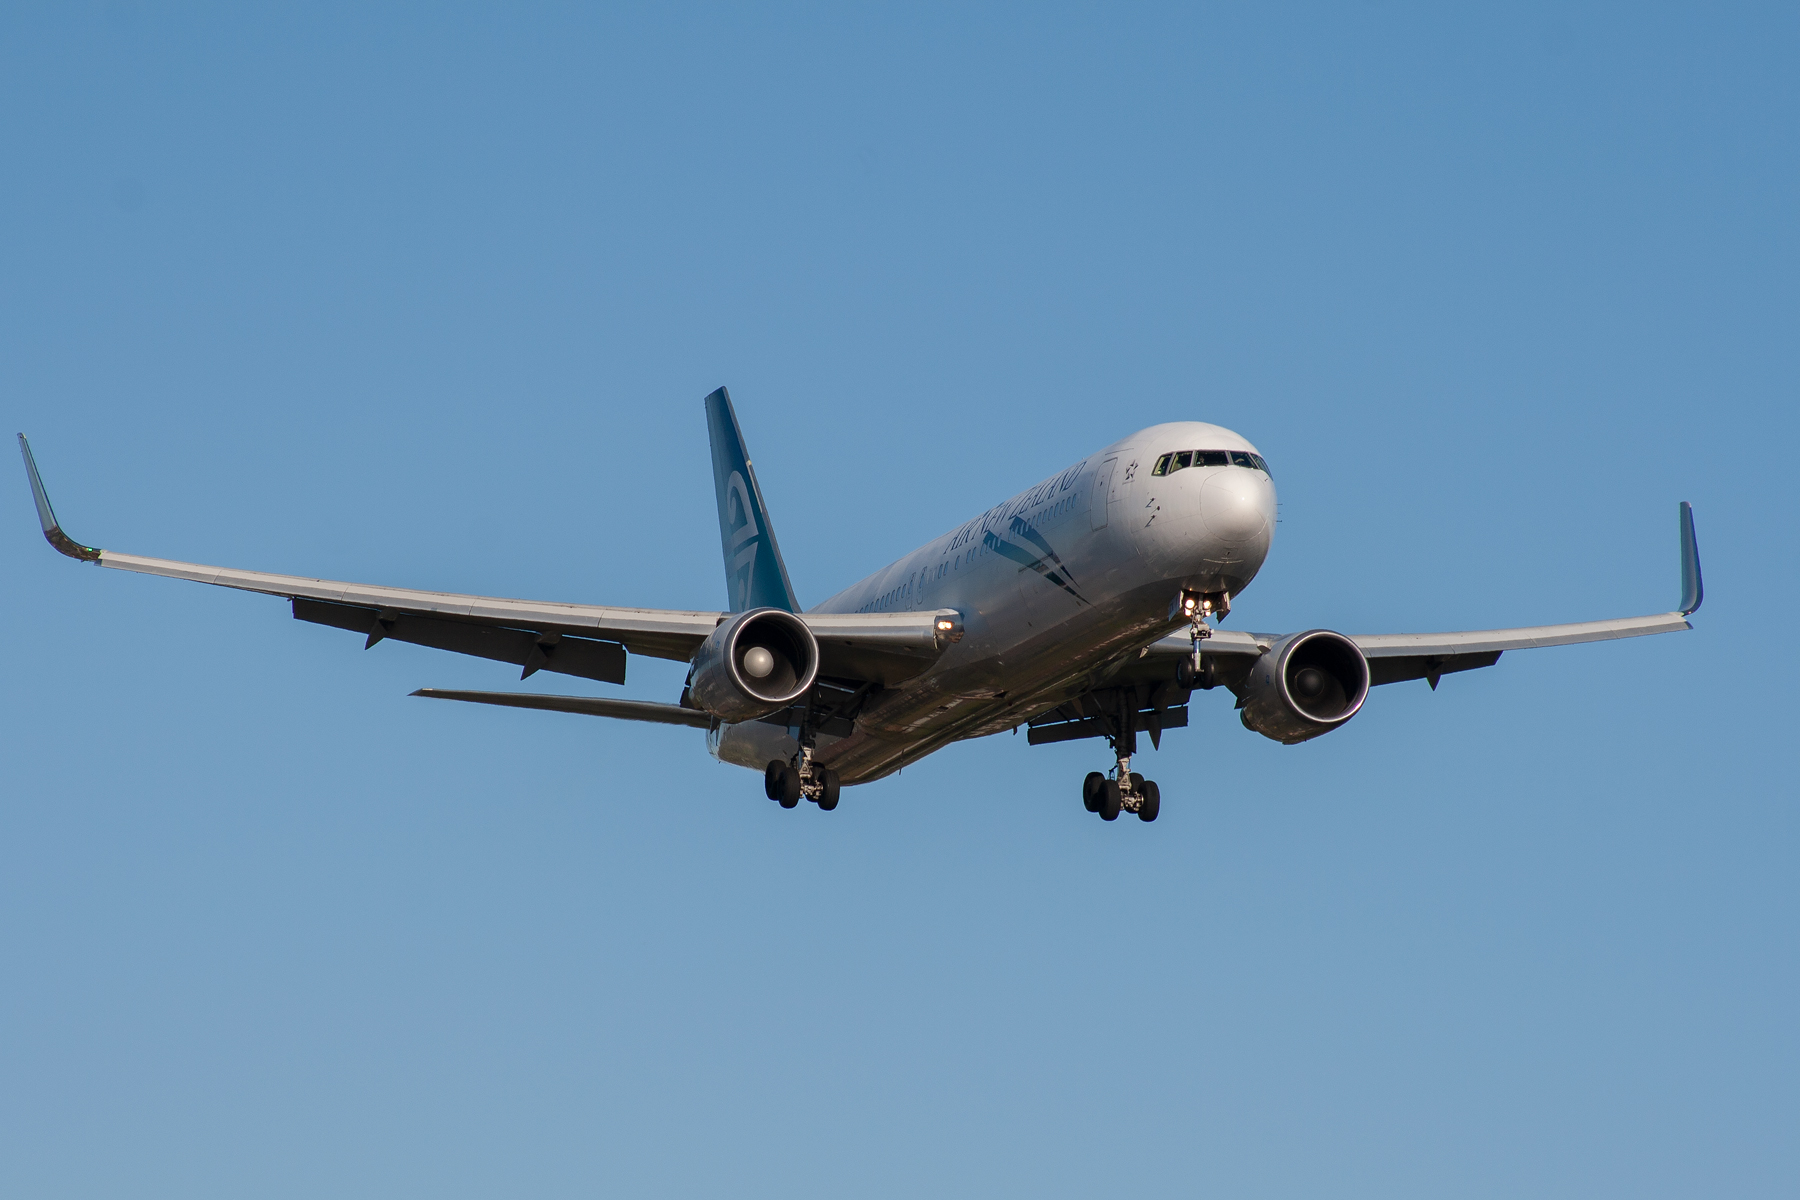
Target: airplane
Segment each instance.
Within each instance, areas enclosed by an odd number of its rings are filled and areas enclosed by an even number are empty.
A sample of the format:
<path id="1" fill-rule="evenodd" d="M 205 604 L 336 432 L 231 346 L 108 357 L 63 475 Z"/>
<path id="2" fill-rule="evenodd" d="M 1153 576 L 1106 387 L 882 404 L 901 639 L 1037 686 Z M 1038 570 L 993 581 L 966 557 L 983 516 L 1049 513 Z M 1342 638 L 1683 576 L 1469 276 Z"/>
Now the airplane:
<path id="1" fill-rule="evenodd" d="M 1319 627 L 1276 635 L 1217 628 L 1262 568 L 1276 530 L 1276 492 L 1269 465 L 1244 436 L 1210 423 L 1156 424 L 1100 449 L 807 610 L 797 601 L 728 391 L 721 386 L 705 399 L 729 607 L 721 611 L 680 611 L 505 599 L 356 584 L 178 562 L 101 550 L 73 541 L 59 526 L 24 434 L 18 435 L 42 531 L 55 550 L 85 563 L 283 597 L 297 619 L 365 635 L 365 649 L 390 640 L 520 665 L 522 680 L 541 670 L 622 685 L 629 654 L 690 664 L 678 702 L 426 688 L 411 695 L 704 729 L 716 759 L 763 772 L 766 797 L 791 810 L 804 798 L 826 812 L 837 808 L 842 787 L 879 780 L 953 742 L 1026 728 L 1030 745 L 1104 738 L 1113 765 L 1087 774 L 1081 788 L 1085 810 L 1111 822 L 1127 811 L 1147 823 L 1160 815 L 1160 786 L 1131 769 L 1141 732 L 1159 749 L 1162 733 L 1187 726 L 1192 692 L 1227 687 L 1247 729 L 1292 746 L 1340 728 L 1361 710 L 1372 687 L 1423 678 L 1435 692 L 1442 675 L 1493 666 L 1504 652 L 1688 630 L 1704 596 L 1691 505 L 1678 506 L 1682 599 L 1673 613 L 1569 624 L 1470 632 L 1349 636 Z"/>

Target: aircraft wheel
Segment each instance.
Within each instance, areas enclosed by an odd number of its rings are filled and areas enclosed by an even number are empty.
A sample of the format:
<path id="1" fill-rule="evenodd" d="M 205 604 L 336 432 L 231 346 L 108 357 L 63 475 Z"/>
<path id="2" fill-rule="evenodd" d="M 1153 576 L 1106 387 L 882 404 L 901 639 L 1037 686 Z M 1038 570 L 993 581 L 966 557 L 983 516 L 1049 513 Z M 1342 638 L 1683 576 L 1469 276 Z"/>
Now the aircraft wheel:
<path id="1" fill-rule="evenodd" d="M 776 799 L 783 808 L 791 809 L 797 806 L 802 796 L 802 785 L 799 771 L 791 766 L 783 765 Z"/>
<path id="2" fill-rule="evenodd" d="M 1100 796 L 1107 779 L 1102 773 L 1096 771 L 1088 773 L 1083 782 L 1082 790 L 1084 805 L 1087 811 L 1091 813 L 1098 813 L 1100 805 Z"/>
<path id="3" fill-rule="evenodd" d="M 1115 781 L 1105 779 L 1102 790 L 1097 811 L 1103 820 L 1110 822 L 1116 820 L 1120 814 L 1122 806 L 1122 798 L 1119 786 Z"/>
<path id="4" fill-rule="evenodd" d="M 779 760 L 771 760 L 765 770 L 765 793 L 768 799 L 775 800 L 780 796 L 781 778 L 786 765 Z"/>
<path id="5" fill-rule="evenodd" d="M 1156 820 L 1160 809 L 1160 793 L 1158 785 L 1153 781 L 1145 780 L 1140 786 L 1142 798 L 1138 814 L 1140 821 L 1149 822 Z"/>
<path id="6" fill-rule="evenodd" d="M 820 809 L 826 811 L 834 810 L 838 805 L 840 790 L 839 774 L 833 769 L 824 769 L 820 772 L 821 778 L 821 786 L 817 804 Z"/>
<path id="7" fill-rule="evenodd" d="M 1141 774 L 1134 772 L 1129 775 L 1132 793 L 1141 795 L 1146 781 Z"/>

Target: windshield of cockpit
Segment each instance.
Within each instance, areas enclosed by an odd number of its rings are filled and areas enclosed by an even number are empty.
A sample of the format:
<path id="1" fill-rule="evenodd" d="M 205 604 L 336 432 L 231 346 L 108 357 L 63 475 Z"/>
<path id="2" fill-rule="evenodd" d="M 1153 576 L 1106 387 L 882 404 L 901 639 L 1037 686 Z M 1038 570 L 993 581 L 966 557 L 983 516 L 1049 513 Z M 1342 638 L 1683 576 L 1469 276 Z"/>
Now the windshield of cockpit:
<path id="1" fill-rule="evenodd" d="M 1190 450 L 1165 454 L 1158 459 L 1152 472 L 1152 476 L 1163 476 L 1190 467 L 1214 467 L 1233 466 L 1259 470 L 1273 478 L 1266 462 L 1260 455 L 1251 452 L 1218 450 Z"/>

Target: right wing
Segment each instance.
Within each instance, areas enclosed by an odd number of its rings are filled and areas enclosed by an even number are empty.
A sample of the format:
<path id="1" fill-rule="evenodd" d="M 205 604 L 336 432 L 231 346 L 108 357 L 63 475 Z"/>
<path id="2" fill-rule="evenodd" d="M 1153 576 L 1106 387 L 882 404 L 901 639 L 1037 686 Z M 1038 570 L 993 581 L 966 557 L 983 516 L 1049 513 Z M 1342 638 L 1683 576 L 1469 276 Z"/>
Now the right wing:
<path id="1" fill-rule="evenodd" d="M 1681 598 L 1677 611 L 1654 615 L 1534 627 L 1443 633 L 1350 635 L 1369 661 L 1372 685 L 1424 678 L 1435 688 L 1439 675 L 1493 665 L 1505 651 L 1586 643 L 1687 630 L 1693 628 L 1687 618 L 1700 608 L 1704 593 L 1691 505 L 1684 501 L 1679 506 Z M 1202 654 L 1222 656 L 1226 666 L 1241 656 L 1259 656 L 1284 635 L 1219 630 L 1201 643 Z M 1191 656 L 1192 644 L 1186 632 L 1168 635 L 1144 649 L 1145 666 L 1137 670 L 1160 676 L 1173 661 Z"/>
<path id="2" fill-rule="evenodd" d="M 520 665 L 523 679 L 540 669 L 613 683 L 624 682 L 627 652 L 686 662 L 728 613 L 619 607 L 510 599 L 360 584 L 189 563 L 98 549 L 75 542 L 59 526 L 25 436 L 19 438 L 44 537 L 59 553 L 103 567 L 202 583 L 287 598 L 296 618 L 366 635 L 365 648 L 392 639 Z M 923 671 L 950 641 L 949 620 L 960 633 L 960 618 L 949 609 L 935 612 L 799 614 L 819 640 L 822 676 L 854 682 L 892 683 Z"/>
<path id="3" fill-rule="evenodd" d="M 1504 652 L 1643 636 L 1692 629 L 1687 617 L 1699 609 L 1704 593 L 1691 507 L 1682 501 L 1679 511 L 1682 598 L 1677 611 L 1646 616 L 1534 627 L 1448 633 L 1351 635 L 1367 659 L 1371 686 L 1423 678 L 1435 690 L 1442 675 L 1495 665 Z M 1157 741 L 1162 730 L 1186 726 L 1190 689 L 1179 684 L 1177 672 L 1194 651 L 1189 633 L 1179 631 L 1158 639 L 1112 670 L 1090 690 L 1029 718 L 1031 744 L 1112 735 L 1128 721 Z M 1238 694 L 1255 661 L 1287 635 L 1217 630 L 1200 643 L 1203 667 L 1194 687 L 1225 686 Z"/>

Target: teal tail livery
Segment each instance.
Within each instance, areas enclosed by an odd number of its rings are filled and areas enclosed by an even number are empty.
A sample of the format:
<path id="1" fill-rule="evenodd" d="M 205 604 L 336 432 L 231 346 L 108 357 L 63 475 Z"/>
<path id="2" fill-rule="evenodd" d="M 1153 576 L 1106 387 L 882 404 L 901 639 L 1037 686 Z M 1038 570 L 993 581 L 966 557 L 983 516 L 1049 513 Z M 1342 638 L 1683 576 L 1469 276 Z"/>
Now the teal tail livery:
<path id="1" fill-rule="evenodd" d="M 716 759 L 763 774 L 765 796 L 787 810 L 806 802 L 834 811 L 842 788 L 873 782 L 956 742 L 1024 731 L 1024 746 L 1103 740 L 1107 752 L 1080 781 L 1083 809 L 1105 821 L 1158 819 L 1162 793 L 1137 756 L 1213 710 L 1233 713 L 1250 732 L 1292 746 L 1344 728 L 1377 689 L 1422 680 L 1435 692 L 1444 680 L 1496 666 L 1504 653 L 1686 631 L 1704 596 L 1692 507 L 1679 504 L 1680 600 L 1678 611 L 1517 628 L 1349 635 L 1308 625 L 1286 632 L 1221 627 L 1244 599 L 1271 551 L 1278 508 L 1270 465 L 1243 435 L 1211 423 L 1178 420 L 1141 429 L 1088 454 L 805 610 L 799 609 L 728 391 L 721 387 L 704 399 L 730 609 L 677 610 L 466 595 L 209 566 L 93 548 L 64 533 L 22 434 L 19 443 L 43 535 L 61 554 L 102 567 L 284 597 L 296 619 L 362 636 L 365 649 L 402 642 L 494 661 L 530 677 L 541 671 L 621 685 L 633 655 L 688 665 L 679 700 L 444 688 L 415 691 L 426 698 L 656 724 L 703 734 Z M 1422 548 L 1368 530 L 1368 562 L 1338 586 L 1361 587 Z M 698 459 L 682 462 L 670 486 L 704 490 Z M 1204 699 L 1218 688 L 1237 698 L 1228 710 Z M 658 794 L 653 757 L 647 785 L 631 794 Z M 647 742 L 629 752 L 640 767 L 654 748 Z"/>
<path id="2" fill-rule="evenodd" d="M 798 606 L 726 387 L 720 387 L 705 399 L 730 611 L 739 612 L 757 608 L 774 608 L 797 613 Z"/>

